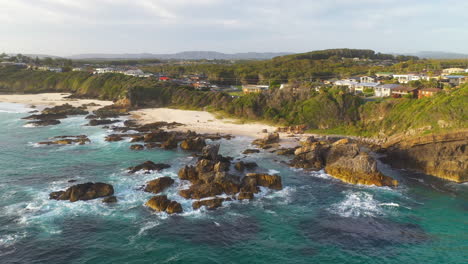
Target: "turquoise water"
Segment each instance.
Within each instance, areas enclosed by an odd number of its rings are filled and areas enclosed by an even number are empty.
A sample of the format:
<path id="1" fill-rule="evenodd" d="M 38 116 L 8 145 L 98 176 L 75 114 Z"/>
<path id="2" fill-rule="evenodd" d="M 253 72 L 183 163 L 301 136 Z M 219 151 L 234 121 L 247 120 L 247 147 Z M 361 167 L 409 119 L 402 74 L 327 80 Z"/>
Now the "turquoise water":
<path id="1" fill-rule="evenodd" d="M 188 185 L 176 178 L 179 167 L 195 160 L 188 153 L 177 151 L 148 150 L 137 152 L 129 150 L 129 142 L 104 142 L 104 135 L 111 132 L 99 127 L 82 126 L 87 122 L 83 117 L 68 118 L 59 125 L 50 127 L 24 127 L 25 121 L 20 119 L 29 110 L 20 105 L 0 103 L 0 263 L 250 263 L 466 263 L 468 256 L 468 185 L 451 183 L 431 177 L 400 170 L 394 170 L 380 163 L 381 171 L 401 181 L 401 186 L 395 189 L 346 185 L 320 172 L 305 172 L 288 168 L 283 162 L 288 159 L 268 153 L 253 154 L 246 159 L 258 162 L 262 170 L 281 174 L 285 188 L 281 191 L 264 190 L 252 201 L 226 203 L 216 211 L 191 210 L 191 202 L 177 196 L 177 190 Z M 67 188 L 71 179 L 79 182 L 100 181 L 113 184 L 119 203 L 107 206 L 98 200 L 72 203 L 47 199 L 50 192 Z M 152 212 L 142 205 L 152 196 L 138 189 L 145 182 L 164 175 L 176 179 L 176 184 L 166 191 L 169 198 L 182 203 L 184 211 L 182 215 L 172 216 Z M 93 143 L 83 146 L 39 146 L 34 144 L 54 136 L 87 134 Z M 171 168 L 163 172 L 146 175 L 128 175 L 124 169 L 147 160 L 172 164 Z M 249 146 L 251 139 L 243 137 L 221 142 L 223 154 L 237 158 L 244 157 L 240 153 Z"/>

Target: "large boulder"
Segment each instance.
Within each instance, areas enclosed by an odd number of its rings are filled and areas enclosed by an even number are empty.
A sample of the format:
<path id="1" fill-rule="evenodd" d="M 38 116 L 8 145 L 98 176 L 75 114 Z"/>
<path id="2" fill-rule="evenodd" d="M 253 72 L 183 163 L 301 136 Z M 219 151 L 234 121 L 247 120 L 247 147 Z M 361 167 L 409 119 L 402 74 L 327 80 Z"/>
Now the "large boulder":
<path id="1" fill-rule="evenodd" d="M 44 114 L 52 114 L 71 115 L 86 115 L 90 112 L 86 111 L 86 107 L 80 106 L 82 107 L 75 107 L 67 103 L 65 104 L 56 106 L 48 108 L 46 108 L 41 112 Z"/>
<path id="2" fill-rule="evenodd" d="M 134 173 L 140 171 L 146 171 L 144 172 L 149 173 L 152 171 L 160 171 L 167 168 L 170 168 L 171 166 L 167 164 L 159 163 L 155 163 L 151 161 L 146 161 L 143 163 L 133 167 L 129 167 L 128 169 L 130 173 Z"/>
<path id="3" fill-rule="evenodd" d="M 342 157 L 338 159 L 333 163 L 325 167 L 325 172 L 334 177 L 343 181 L 347 183 L 356 184 L 370 185 L 381 186 L 388 186 L 393 187 L 398 185 L 398 182 L 390 177 L 388 177 L 379 172 L 377 168 L 376 161 L 370 156 L 366 153 L 362 152 L 354 157 Z"/>
<path id="4" fill-rule="evenodd" d="M 189 189 L 179 191 L 179 194 L 183 197 L 189 199 L 200 199 L 208 197 L 212 197 L 217 195 L 221 195 L 223 193 L 223 189 L 221 185 L 217 183 L 198 183 L 190 186 Z"/>
<path id="5" fill-rule="evenodd" d="M 154 196 L 149 200 L 146 202 L 146 206 L 147 206 L 155 211 L 160 212 L 166 212 L 170 214 L 178 213 L 182 213 L 182 207 L 179 202 L 169 200 L 166 195 L 157 195 L 159 196 Z"/>
<path id="6" fill-rule="evenodd" d="M 298 148 L 294 151 L 295 156 L 291 163 L 292 166 L 298 168 L 310 169 L 314 170 L 318 170 L 322 169 L 325 165 L 326 160 L 325 155 L 328 150 L 330 146 L 324 142 L 305 142 L 302 147 Z"/>
<path id="7" fill-rule="evenodd" d="M 168 150 L 177 148 L 178 144 L 177 140 L 175 135 L 171 135 L 166 141 L 161 144 L 161 147 Z"/>
<path id="8" fill-rule="evenodd" d="M 43 120 L 33 121 L 27 122 L 28 125 L 37 126 L 45 126 L 56 125 L 62 123 L 58 120 L 48 119 L 47 120 Z"/>
<path id="9" fill-rule="evenodd" d="M 144 150 L 144 145 L 138 144 L 134 144 L 130 146 L 130 149 L 133 150 Z"/>
<path id="10" fill-rule="evenodd" d="M 58 140 L 40 142 L 37 144 L 44 145 L 68 145 L 73 144 L 84 145 L 91 142 L 86 136 L 82 135 L 78 136 L 61 136 L 55 137 L 53 138 Z"/>
<path id="11" fill-rule="evenodd" d="M 197 137 L 193 138 L 188 138 L 182 141 L 180 145 L 180 146 L 183 150 L 192 151 L 198 151 L 196 152 L 202 151 L 202 150 L 206 145 L 205 139 L 201 137 Z"/>
<path id="12" fill-rule="evenodd" d="M 273 175 L 258 173 L 248 173 L 247 175 L 246 173 L 246 177 L 252 177 L 256 179 L 257 185 L 269 188 L 271 189 L 280 190 L 282 189 L 282 181 L 281 177 L 277 175 Z"/>
<path id="13" fill-rule="evenodd" d="M 168 132 L 162 130 L 158 130 L 144 135 L 143 137 L 143 141 L 147 143 L 150 142 L 161 142 L 165 141 L 169 139 L 170 135 Z M 138 141 L 141 140 L 141 137 L 139 137 L 134 139 L 135 141 L 138 140 Z"/>
<path id="14" fill-rule="evenodd" d="M 85 200 L 83 201 L 109 196 L 114 194 L 114 190 L 112 185 L 104 183 L 97 182 L 97 183 L 88 182 L 88 183 L 74 185 L 64 191 L 52 192 L 49 197 L 50 199 L 61 200 L 68 200 L 72 202 L 75 202 L 79 200 Z"/>
<path id="15" fill-rule="evenodd" d="M 155 194 L 159 193 L 163 191 L 169 187 L 174 183 L 174 180 L 171 178 L 166 176 L 166 177 L 157 178 L 157 179 L 147 182 L 147 184 L 145 187 L 144 191 L 147 192 L 155 193 Z"/>
<path id="16" fill-rule="evenodd" d="M 198 179 L 198 174 L 195 167 L 191 166 L 186 166 L 182 168 L 181 168 L 178 173 L 178 177 L 183 180 L 188 180 L 192 182 L 192 183 L 197 181 Z"/>
<path id="17" fill-rule="evenodd" d="M 218 144 L 212 144 L 214 145 L 209 145 L 205 146 L 202 150 L 201 158 L 214 161 L 217 160 L 218 160 L 218 154 L 220 145 Z"/>
<path id="18" fill-rule="evenodd" d="M 277 133 L 269 133 L 268 135 L 261 139 L 257 139 L 252 142 L 252 144 L 260 147 L 264 149 L 270 148 L 272 143 L 273 144 L 279 143 L 280 139 L 279 134 Z"/>

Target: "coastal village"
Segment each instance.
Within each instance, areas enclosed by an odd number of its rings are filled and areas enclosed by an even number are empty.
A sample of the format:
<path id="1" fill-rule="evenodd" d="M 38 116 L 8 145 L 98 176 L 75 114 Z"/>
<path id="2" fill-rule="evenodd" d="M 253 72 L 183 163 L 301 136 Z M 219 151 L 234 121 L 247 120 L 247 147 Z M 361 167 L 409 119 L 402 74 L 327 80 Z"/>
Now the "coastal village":
<path id="1" fill-rule="evenodd" d="M 317 79 L 305 86 L 319 91 L 321 89 L 334 86 L 343 88 L 350 93 L 370 99 L 391 97 L 396 98 L 406 97 L 407 98 L 419 98 L 429 97 L 444 91 L 444 88 L 450 89 L 461 85 L 468 82 L 468 69 L 464 68 L 446 68 L 439 72 L 431 72 L 431 74 L 414 72 L 410 73 L 377 72 L 370 75 L 362 75 L 345 78 Z M 0 58 L 0 66 L 15 66 L 37 71 L 63 72 L 68 71 L 82 71 L 94 74 L 120 74 L 142 78 L 152 78 L 162 82 L 171 82 L 183 86 L 190 86 L 197 90 L 205 91 L 222 92 L 232 93 L 233 96 L 241 96 L 242 94 L 259 93 L 275 88 L 282 89 L 290 89 L 294 92 L 296 92 L 304 87 L 305 81 L 291 81 L 277 85 L 250 83 L 243 83 L 239 80 L 234 80 L 235 84 L 230 85 L 213 83 L 206 74 L 188 74 L 177 76 L 173 76 L 163 73 L 155 73 L 145 72 L 137 66 L 123 65 L 124 66 L 108 65 L 104 67 L 97 67 L 91 64 L 86 64 L 79 67 L 70 67 L 67 69 L 64 67 L 41 65 L 37 63 L 28 63 L 15 61 L 11 61 L 9 56 L 4 56 Z"/>

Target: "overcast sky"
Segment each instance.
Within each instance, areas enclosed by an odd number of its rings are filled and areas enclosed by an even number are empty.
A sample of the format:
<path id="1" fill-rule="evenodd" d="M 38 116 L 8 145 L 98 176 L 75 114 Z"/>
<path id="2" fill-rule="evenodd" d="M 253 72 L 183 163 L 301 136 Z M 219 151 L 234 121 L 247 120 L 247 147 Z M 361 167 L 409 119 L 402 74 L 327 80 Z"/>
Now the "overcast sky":
<path id="1" fill-rule="evenodd" d="M 251 51 L 300 52 L 330 48 L 368 48 L 384 52 L 445 51 L 468 53 L 468 1 L 464 0 L 280 0 L 0 0 L 0 52 L 38 53 L 56 55 L 69 55 L 83 53 L 170 53 L 192 50 L 210 50 L 230 53 Z"/>

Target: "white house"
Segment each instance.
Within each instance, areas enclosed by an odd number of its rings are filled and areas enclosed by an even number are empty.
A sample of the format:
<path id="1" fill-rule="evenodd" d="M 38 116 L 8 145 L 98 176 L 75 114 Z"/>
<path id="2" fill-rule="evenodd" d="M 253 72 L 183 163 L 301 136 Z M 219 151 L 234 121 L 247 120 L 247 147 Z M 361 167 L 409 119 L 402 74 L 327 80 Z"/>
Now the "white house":
<path id="1" fill-rule="evenodd" d="M 339 80 L 334 82 L 334 85 L 338 86 L 342 86 L 351 87 L 359 83 L 356 80 L 352 79 L 342 79 L 344 80 Z"/>
<path id="2" fill-rule="evenodd" d="M 395 84 L 382 84 L 384 85 L 379 85 L 375 87 L 374 91 L 374 95 L 377 97 L 387 97 L 391 96 L 391 93 L 393 89 L 401 87 L 401 85 Z"/>
<path id="3" fill-rule="evenodd" d="M 380 83 L 371 82 L 369 83 L 359 83 L 353 86 L 352 89 L 353 91 L 354 89 L 354 93 L 364 93 L 364 90 L 369 89 L 375 90 L 375 86 L 376 88 L 379 84 Z"/>
<path id="4" fill-rule="evenodd" d="M 113 68 L 107 67 L 105 68 L 96 68 L 94 72 L 94 74 L 100 74 L 109 73 L 113 73 L 117 71 Z"/>
<path id="5" fill-rule="evenodd" d="M 461 73 L 466 71 L 466 69 L 460 68 L 446 68 L 448 69 L 443 69 L 443 74 L 450 75 L 450 74 Z"/>
<path id="6" fill-rule="evenodd" d="M 398 80 L 399 83 L 405 83 L 405 84 L 410 82 L 411 81 L 416 81 L 421 79 L 422 78 L 418 75 L 412 74 L 403 74 L 399 75 L 393 75 L 393 78 Z"/>
<path id="7" fill-rule="evenodd" d="M 368 76 L 361 76 L 360 78 L 360 82 L 363 83 L 375 83 L 377 79 L 376 77 Z"/>

